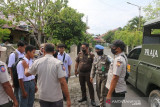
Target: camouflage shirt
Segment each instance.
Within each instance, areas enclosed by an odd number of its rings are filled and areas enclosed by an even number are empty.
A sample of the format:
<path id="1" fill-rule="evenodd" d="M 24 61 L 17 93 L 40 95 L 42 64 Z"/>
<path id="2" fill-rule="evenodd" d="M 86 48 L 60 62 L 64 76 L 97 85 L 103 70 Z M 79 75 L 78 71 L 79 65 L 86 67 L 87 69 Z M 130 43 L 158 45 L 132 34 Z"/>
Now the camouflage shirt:
<path id="1" fill-rule="evenodd" d="M 95 76 L 95 74 L 103 74 L 107 76 L 107 75 L 109 68 L 111 62 L 108 56 L 103 54 L 102 56 L 96 56 L 93 63 L 91 73 L 91 78 L 94 78 Z"/>

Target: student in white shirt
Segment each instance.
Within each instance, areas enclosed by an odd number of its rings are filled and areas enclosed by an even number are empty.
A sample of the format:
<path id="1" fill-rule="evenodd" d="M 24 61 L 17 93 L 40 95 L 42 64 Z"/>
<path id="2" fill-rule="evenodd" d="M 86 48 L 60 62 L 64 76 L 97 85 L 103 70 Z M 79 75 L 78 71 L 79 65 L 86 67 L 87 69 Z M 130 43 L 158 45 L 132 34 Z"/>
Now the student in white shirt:
<path id="1" fill-rule="evenodd" d="M 20 95 L 19 102 L 20 107 L 33 107 L 34 100 L 35 96 L 35 91 L 36 93 L 37 89 L 35 81 L 35 77 L 36 76 L 32 75 L 28 77 L 27 78 L 24 74 L 24 68 L 22 64 L 23 60 L 24 61 L 29 65 L 29 67 L 32 65 L 35 52 L 36 48 L 34 46 L 30 45 L 28 45 L 25 50 L 26 55 L 25 56 L 22 61 L 19 62 L 17 66 L 17 71 L 19 82 L 20 87 L 19 94 Z"/>
<path id="2" fill-rule="evenodd" d="M 66 80 L 68 84 L 68 78 L 70 77 L 71 73 L 71 67 L 72 61 L 70 56 L 68 56 L 70 55 L 65 52 L 65 45 L 63 44 L 59 44 L 58 47 L 59 51 L 57 57 L 58 59 L 62 61 L 65 69 L 66 75 Z"/>
<path id="3" fill-rule="evenodd" d="M 13 80 L 12 69 L 11 69 L 13 64 L 20 58 L 23 58 L 24 56 L 25 49 L 26 45 L 26 43 L 22 41 L 18 41 L 17 46 L 18 48 L 14 51 L 16 52 L 11 53 L 8 60 L 8 64 L 6 65 L 8 65 L 8 69 L 10 73 L 12 81 L 13 83 Z M 14 95 L 15 95 L 17 100 L 19 101 L 19 97 L 18 93 L 19 87 L 17 87 L 13 85 L 14 89 Z"/>

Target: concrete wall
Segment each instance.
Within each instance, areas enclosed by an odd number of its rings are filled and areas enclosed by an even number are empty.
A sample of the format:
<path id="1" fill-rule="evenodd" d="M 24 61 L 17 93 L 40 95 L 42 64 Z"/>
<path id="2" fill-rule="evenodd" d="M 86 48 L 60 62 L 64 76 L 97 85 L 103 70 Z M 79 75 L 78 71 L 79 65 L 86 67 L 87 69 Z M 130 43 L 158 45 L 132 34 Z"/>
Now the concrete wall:
<path id="1" fill-rule="evenodd" d="M 15 51 L 14 47 L 12 46 L 3 46 L 7 48 L 6 52 L 2 52 L 1 55 L 0 60 L 4 62 L 6 62 L 7 57 L 9 56 L 11 52 Z"/>
<path id="2" fill-rule="evenodd" d="M 75 67 L 75 60 L 77 56 L 77 46 L 76 45 L 72 45 L 70 49 L 70 53 L 69 54 L 71 58 L 72 62 L 71 69 L 71 75 L 74 75 Z"/>

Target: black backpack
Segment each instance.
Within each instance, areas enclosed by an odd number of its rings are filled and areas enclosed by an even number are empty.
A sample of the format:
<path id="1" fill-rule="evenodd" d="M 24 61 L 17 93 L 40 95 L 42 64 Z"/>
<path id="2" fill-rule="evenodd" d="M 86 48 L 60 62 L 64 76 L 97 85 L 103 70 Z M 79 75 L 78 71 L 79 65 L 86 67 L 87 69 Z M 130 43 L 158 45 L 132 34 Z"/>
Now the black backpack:
<path id="1" fill-rule="evenodd" d="M 11 54 L 7 57 L 6 62 L 7 66 L 9 61 L 9 56 L 13 53 L 15 54 L 15 63 L 18 59 L 18 54 L 15 50 L 14 52 L 9 53 Z"/>
<path id="2" fill-rule="evenodd" d="M 129 73 L 127 70 L 127 66 L 126 65 L 126 70 L 125 81 L 127 81 L 127 79 L 128 79 L 130 74 Z M 124 58 L 126 62 L 126 64 L 128 64 L 126 59 L 124 55 L 120 55 L 123 57 L 124 57 Z"/>
<path id="3" fill-rule="evenodd" d="M 11 68 L 12 70 L 13 80 L 13 84 L 15 88 L 19 88 L 19 83 L 17 71 L 17 65 L 22 59 L 23 61 L 23 58 L 19 58 L 12 66 Z"/>

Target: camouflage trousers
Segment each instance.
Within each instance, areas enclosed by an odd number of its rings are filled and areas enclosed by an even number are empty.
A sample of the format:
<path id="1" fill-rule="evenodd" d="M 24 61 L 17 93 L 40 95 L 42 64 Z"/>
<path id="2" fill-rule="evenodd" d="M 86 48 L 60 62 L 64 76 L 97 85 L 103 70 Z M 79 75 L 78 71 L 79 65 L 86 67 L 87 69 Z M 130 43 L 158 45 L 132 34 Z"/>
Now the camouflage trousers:
<path id="1" fill-rule="evenodd" d="M 105 107 L 106 103 L 107 89 L 105 85 L 106 85 L 107 80 L 107 76 L 103 76 L 98 74 L 96 76 L 96 87 L 97 95 L 99 99 L 100 103 L 100 106 Z"/>

